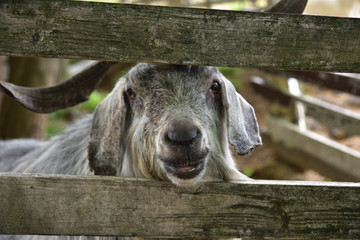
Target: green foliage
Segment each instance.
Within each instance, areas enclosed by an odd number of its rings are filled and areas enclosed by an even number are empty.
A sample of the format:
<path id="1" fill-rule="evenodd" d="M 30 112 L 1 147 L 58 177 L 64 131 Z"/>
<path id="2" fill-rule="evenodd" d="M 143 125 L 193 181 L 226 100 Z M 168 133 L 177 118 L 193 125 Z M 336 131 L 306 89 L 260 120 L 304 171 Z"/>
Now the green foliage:
<path id="1" fill-rule="evenodd" d="M 246 2 L 242 2 L 241 1 L 237 2 L 229 3 L 227 5 L 227 10 L 243 10 L 246 6 Z"/>
<path id="2" fill-rule="evenodd" d="M 83 60 L 73 59 L 69 59 L 69 64 L 70 64 L 76 63 L 81 61 Z"/>
<path id="3" fill-rule="evenodd" d="M 227 67 L 218 67 L 218 68 L 222 74 L 224 74 L 226 76 L 233 75 L 236 70 L 235 68 Z"/>
<path id="4" fill-rule="evenodd" d="M 243 71 L 243 70 L 238 68 L 222 67 L 218 67 L 218 68 L 223 75 L 232 82 L 238 92 L 239 91 L 242 89 L 243 85 L 241 79 L 242 79 Z"/>
<path id="5" fill-rule="evenodd" d="M 89 112 L 93 112 L 99 103 L 106 97 L 108 93 L 96 91 L 94 91 L 91 95 L 88 101 L 84 102 L 82 105 L 83 109 Z"/>
<path id="6" fill-rule="evenodd" d="M 47 128 L 47 138 L 50 138 L 63 132 L 64 132 L 65 128 L 66 128 L 66 124 L 65 122 L 57 121 L 49 121 Z"/>
<path id="7" fill-rule="evenodd" d="M 89 100 L 85 102 L 74 107 L 59 110 L 49 115 L 49 121 L 47 131 L 47 136 L 48 138 L 61 133 L 65 130 L 66 126 L 75 119 L 85 114 L 93 112 L 98 104 L 106 97 L 108 93 L 102 92 L 94 91 L 90 96 Z"/>
<path id="8" fill-rule="evenodd" d="M 50 114 L 49 115 L 49 120 L 47 128 L 47 137 L 49 138 L 63 132 L 65 129 L 67 124 L 66 123 L 71 117 L 71 113 L 70 108 L 65 108 L 67 109 L 62 109 Z"/>
<path id="9" fill-rule="evenodd" d="M 241 172 L 244 174 L 249 177 L 251 177 L 254 173 L 255 172 L 253 168 L 246 168 Z"/>

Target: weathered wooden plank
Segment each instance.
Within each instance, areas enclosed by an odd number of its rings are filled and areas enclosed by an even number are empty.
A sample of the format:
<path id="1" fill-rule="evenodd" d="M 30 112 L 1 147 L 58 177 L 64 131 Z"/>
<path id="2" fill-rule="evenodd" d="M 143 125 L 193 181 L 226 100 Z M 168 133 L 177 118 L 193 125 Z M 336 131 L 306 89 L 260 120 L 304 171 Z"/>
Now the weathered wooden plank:
<path id="1" fill-rule="evenodd" d="M 55 0 L 35 0 L 31 1 L 11 0 L 1 0 L 0 5 L 0 54 L 24 56 L 34 56 L 85 59 L 93 59 L 116 60 L 134 62 L 159 62 L 179 64 L 192 64 L 298 70 L 310 70 L 352 72 L 359 72 L 360 52 L 359 38 L 360 34 L 360 19 L 291 15 L 271 13 L 262 13 L 164 7 Z"/>
<path id="2" fill-rule="evenodd" d="M 99 235 L 139 236 L 152 237 L 225 237 L 315 239 L 353 239 L 360 238 L 360 183 L 302 182 L 272 181 L 234 182 L 222 182 L 206 183 L 187 189 L 174 186 L 169 183 L 143 180 L 132 180 L 115 177 L 48 175 L 0 173 L 0 233 L 7 234 Z"/>
<path id="3" fill-rule="evenodd" d="M 301 131 L 297 126 L 278 118 L 270 117 L 269 116 L 265 133 L 265 139 L 269 146 L 271 146 L 286 160 L 296 164 L 306 169 L 313 169 L 326 176 L 332 179 L 344 181 L 360 181 L 360 152 L 357 151 L 327 138 L 310 131 Z"/>
<path id="4" fill-rule="evenodd" d="M 276 101 L 283 105 L 288 105 L 296 101 L 303 102 L 306 106 L 306 114 L 317 119 L 319 121 L 328 125 L 338 127 L 346 131 L 351 134 L 360 134 L 360 114 L 355 112 L 327 102 L 318 99 L 310 96 L 296 96 L 284 91 L 266 85 L 264 81 L 260 78 L 256 77 L 251 80 L 251 85 L 257 93 L 258 93 L 272 101 Z"/>

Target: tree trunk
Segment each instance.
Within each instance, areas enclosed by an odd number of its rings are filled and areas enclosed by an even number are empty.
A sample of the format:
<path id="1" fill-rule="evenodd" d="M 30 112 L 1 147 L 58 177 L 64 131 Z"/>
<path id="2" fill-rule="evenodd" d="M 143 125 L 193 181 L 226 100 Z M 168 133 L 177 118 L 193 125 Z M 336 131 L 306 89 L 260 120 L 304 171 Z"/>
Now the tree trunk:
<path id="1" fill-rule="evenodd" d="M 0 139 L 21 138 L 30 138 L 43 139 L 46 131 L 47 123 L 47 114 L 42 114 L 34 113 L 24 108 L 8 97 L 4 97 L 0 111 Z M 9 76 L 8 81 L 17 85 L 33 87 L 38 86 L 47 86 L 55 84 L 59 75 L 60 63 L 61 60 L 57 59 L 29 58 L 11 57 L 9 59 Z"/>

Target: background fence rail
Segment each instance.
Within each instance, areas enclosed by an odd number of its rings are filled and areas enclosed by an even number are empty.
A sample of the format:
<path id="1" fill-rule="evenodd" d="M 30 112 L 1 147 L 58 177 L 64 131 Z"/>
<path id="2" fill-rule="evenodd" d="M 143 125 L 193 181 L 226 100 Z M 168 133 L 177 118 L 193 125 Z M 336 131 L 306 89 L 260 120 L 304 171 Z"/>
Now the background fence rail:
<path id="1" fill-rule="evenodd" d="M 251 78 L 251 85 L 255 91 L 265 97 L 270 101 L 277 102 L 285 106 L 289 106 L 295 102 L 293 101 L 298 101 L 304 103 L 307 108 L 306 114 L 315 118 L 318 120 L 328 124 L 334 126 L 341 128 L 352 134 L 360 134 L 360 114 L 339 106 L 321 100 L 314 97 L 304 95 L 300 96 L 295 96 L 289 93 L 279 89 L 272 87 L 265 83 L 262 78 L 257 77 Z"/>
<path id="2" fill-rule="evenodd" d="M 340 181 L 360 181 L 360 174 L 358 170 L 360 169 L 360 152 L 345 146 L 335 141 L 315 133 L 309 130 L 300 130 L 298 126 L 290 123 L 282 119 L 274 117 L 269 117 L 267 123 L 266 131 L 262 133 L 263 139 L 266 145 L 272 147 L 284 159 L 305 169 L 313 169 L 325 176 Z"/>

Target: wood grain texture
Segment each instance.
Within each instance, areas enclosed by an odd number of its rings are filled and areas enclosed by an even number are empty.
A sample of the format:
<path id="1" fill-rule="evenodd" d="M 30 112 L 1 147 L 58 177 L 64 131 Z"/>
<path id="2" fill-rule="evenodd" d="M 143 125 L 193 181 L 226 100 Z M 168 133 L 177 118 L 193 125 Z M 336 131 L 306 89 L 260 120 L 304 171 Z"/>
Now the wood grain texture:
<path id="1" fill-rule="evenodd" d="M 360 52 L 359 38 L 360 34 L 360 19 L 291 15 L 271 13 L 262 13 L 164 7 L 55 0 L 35 0 L 31 1 L 13 0 L 1 0 L 0 5 L 0 54 L 23 56 L 33 56 L 137 62 L 154 62 L 167 63 L 266 68 L 275 69 L 332 71 L 347 72 L 359 72 Z"/>
<path id="2" fill-rule="evenodd" d="M 0 173 L 0 234 L 7 234 L 101 235 L 137 236 L 150 237 L 224 237 L 314 239 L 360 239 L 360 183 L 302 182 L 272 181 L 236 182 L 222 182 L 206 183 L 187 189 L 177 187 L 169 183 L 143 180 L 134 180 L 113 177 L 20 174 Z"/>

